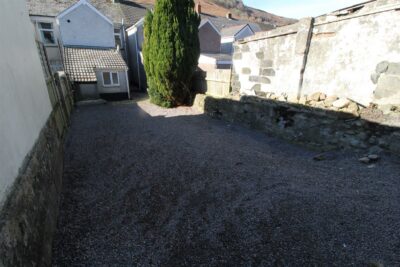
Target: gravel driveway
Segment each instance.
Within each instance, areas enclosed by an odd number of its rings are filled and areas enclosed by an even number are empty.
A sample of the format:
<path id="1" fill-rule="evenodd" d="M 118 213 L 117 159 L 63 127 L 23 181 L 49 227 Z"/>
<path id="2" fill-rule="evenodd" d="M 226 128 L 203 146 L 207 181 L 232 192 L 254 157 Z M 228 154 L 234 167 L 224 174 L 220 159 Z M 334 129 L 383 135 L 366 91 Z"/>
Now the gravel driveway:
<path id="1" fill-rule="evenodd" d="M 318 153 L 247 129 L 203 116 L 188 108 L 166 110 L 158 108 L 145 101 L 137 102 L 123 102 L 77 108 L 73 116 L 72 125 L 66 144 L 64 183 L 60 215 L 54 246 L 53 262 L 55 266 L 328 266 L 364 266 L 371 265 L 400 266 L 400 164 L 398 158 L 384 156 L 376 165 L 368 166 L 358 162 L 359 154 L 332 151 L 324 161 L 314 161 L 313 157 Z"/>

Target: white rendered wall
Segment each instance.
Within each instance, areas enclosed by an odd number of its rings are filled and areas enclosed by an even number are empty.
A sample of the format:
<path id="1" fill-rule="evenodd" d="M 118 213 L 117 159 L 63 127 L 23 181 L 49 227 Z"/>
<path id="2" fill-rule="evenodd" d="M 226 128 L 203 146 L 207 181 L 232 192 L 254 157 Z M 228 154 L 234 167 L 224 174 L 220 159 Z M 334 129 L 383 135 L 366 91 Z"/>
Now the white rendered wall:
<path id="1" fill-rule="evenodd" d="M 20 168 L 26 156 L 31 150 L 37 139 L 51 112 L 51 106 L 36 45 L 34 28 L 29 18 L 24 0 L 13 0 L 11 1 L 2 1 L 0 12 L 0 34 L 1 38 L 0 47 L 0 145 L 0 208 L 5 199 L 7 192 L 13 184 Z"/>
<path id="2" fill-rule="evenodd" d="M 61 39 L 64 45 L 97 47 L 115 47 L 114 28 L 113 24 L 108 22 L 105 18 L 92 9 L 87 4 L 83 4 L 58 19 L 59 23 Z"/>

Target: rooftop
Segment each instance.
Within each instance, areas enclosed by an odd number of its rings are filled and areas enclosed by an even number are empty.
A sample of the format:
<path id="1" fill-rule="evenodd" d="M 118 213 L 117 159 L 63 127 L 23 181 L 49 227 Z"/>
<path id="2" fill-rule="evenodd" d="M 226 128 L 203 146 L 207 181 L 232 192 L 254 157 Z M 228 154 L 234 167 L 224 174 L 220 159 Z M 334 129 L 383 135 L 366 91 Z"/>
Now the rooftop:
<path id="1" fill-rule="evenodd" d="M 64 60 L 65 70 L 67 74 L 71 81 L 78 82 L 96 82 L 97 80 L 95 70 L 96 69 L 127 70 L 128 68 L 120 53 L 114 49 L 104 48 L 73 47 L 64 47 Z"/>
<path id="2" fill-rule="evenodd" d="M 142 18 L 146 15 L 147 11 L 152 6 L 143 4 L 143 5 L 138 4 L 131 0 L 120 0 L 113 4 L 111 0 L 90 0 L 90 3 L 97 9 L 107 17 L 116 25 L 121 25 L 123 20 L 126 26 L 129 27 L 133 25 Z M 44 16 L 55 17 L 63 11 L 78 2 L 78 0 L 27 0 L 27 3 L 30 15 Z"/>

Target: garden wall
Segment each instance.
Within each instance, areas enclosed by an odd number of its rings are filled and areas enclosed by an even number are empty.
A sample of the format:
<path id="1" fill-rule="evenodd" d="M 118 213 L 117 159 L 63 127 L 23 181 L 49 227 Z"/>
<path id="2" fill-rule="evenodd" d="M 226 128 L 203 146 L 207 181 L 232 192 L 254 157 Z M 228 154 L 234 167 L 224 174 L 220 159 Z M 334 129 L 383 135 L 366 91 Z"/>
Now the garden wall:
<path id="1" fill-rule="evenodd" d="M 379 153 L 383 151 L 389 151 L 400 156 L 400 116 L 384 115 L 377 109 L 366 109 L 359 115 L 298 104 L 267 99 L 251 96 L 243 96 L 239 99 L 231 98 L 217 98 L 199 94 L 196 98 L 194 106 L 210 116 L 227 121 L 242 124 L 246 126 L 289 141 L 302 144 L 319 150 L 326 151 L 333 149 L 349 149 Z"/>
<path id="2" fill-rule="evenodd" d="M 397 29 L 400 22 L 400 3 L 395 0 L 377 0 L 347 8 L 313 19 L 302 19 L 296 24 L 257 34 L 240 42 L 235 44 L 235 52 L 233 58 L 233 73 L 232 87 L 233 91 L 242 95 L 249 95 L 275 99 L 297 103 L 301 102 L 310 101 L 310 96 L 315 93 L 322 93 L 328 97 L 343 101 L 347 99 L 364 107 L 369 106 L 371 102 L 377 104 L 387 111 L 400 105 L 400 33 Z"/>
<path id="3" fill-rule="evenodd" d="M 20 0 L 2 2 L 0 10 L 0 34 L 2 38 L 0 45 L 0 90 L 2 94 L 0 101 L 0 216 L 0 266 L 50 266 L 52 239 L 56 224 L 61 186 L 63 166 L 63 138 L 68 127 L 69 119 L 73 104 L 71 91 L 65 75 L 60 72 L 53 78 L 48 58 L 43 45 L 39 43 L 35 43 L 33 26 L 29 18 L 25 1 Z"/>

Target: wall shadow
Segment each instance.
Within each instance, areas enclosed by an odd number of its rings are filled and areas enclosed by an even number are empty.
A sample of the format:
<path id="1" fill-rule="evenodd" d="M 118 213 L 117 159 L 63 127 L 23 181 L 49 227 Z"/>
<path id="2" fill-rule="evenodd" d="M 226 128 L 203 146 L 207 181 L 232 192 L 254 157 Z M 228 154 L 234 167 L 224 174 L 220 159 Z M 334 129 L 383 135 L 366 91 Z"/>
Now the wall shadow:
<path id="1" fill-rule="evenodd" d="M 376 150 L 387 150 L 400 155 L 400 137 L 398 124 L 400 127 L 400 114 L 392 116 L 387 116 L 378 110 L 371 108 L 364 109 L 355 115 L 350 113 L 285 102 L 274 100 L 264 99 L 257 97 L 246 96 L 241 98 L 241 100 L 223 99 L 218 99 L 210 97 L 205 97 L 204 106 L 205 113 L 211 116 L 233 122 L 240 123 L 251 128 L 256 129 L 293 142 L 305 144 L 317 148 L 328 150 L 337 148 L 360 149 L 367 149 L 372 147 Z"/>

